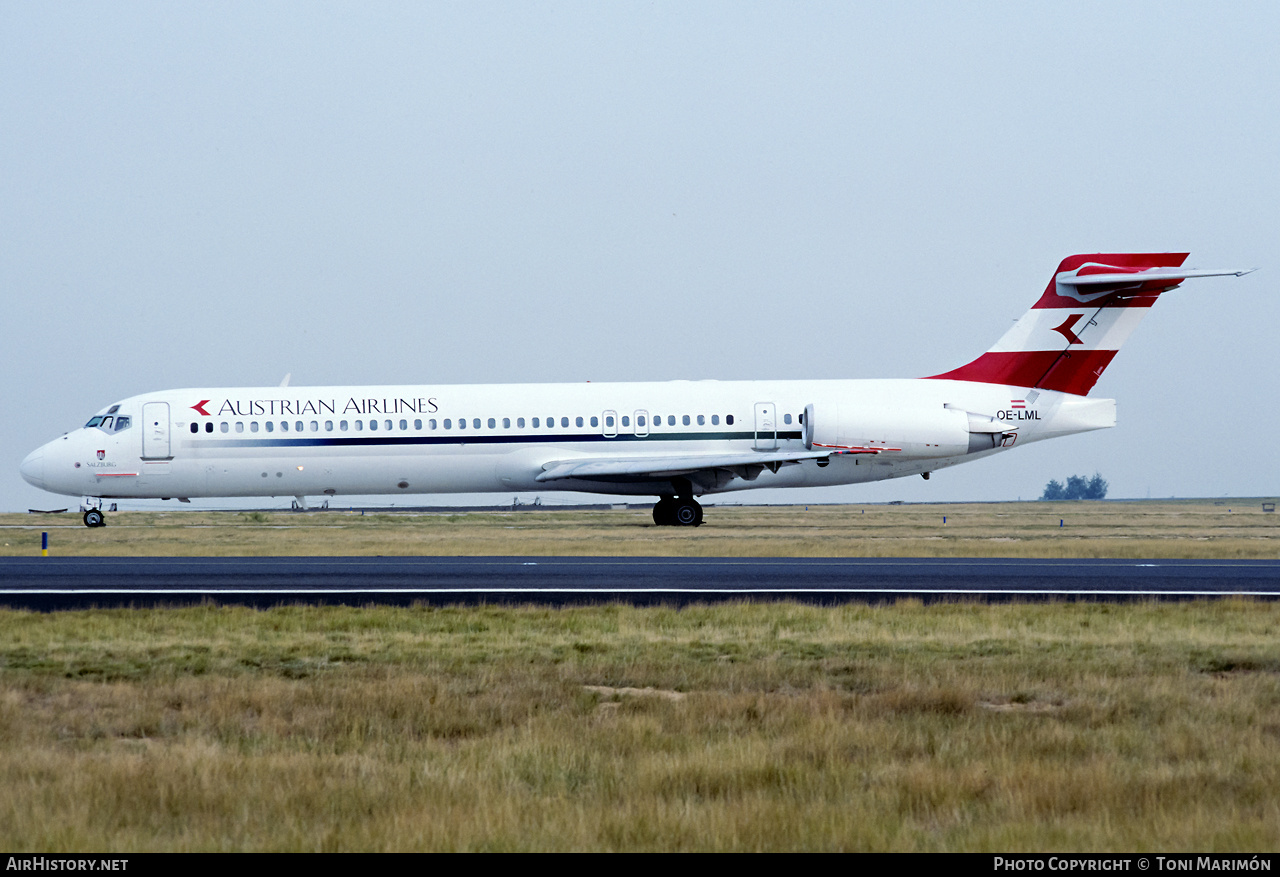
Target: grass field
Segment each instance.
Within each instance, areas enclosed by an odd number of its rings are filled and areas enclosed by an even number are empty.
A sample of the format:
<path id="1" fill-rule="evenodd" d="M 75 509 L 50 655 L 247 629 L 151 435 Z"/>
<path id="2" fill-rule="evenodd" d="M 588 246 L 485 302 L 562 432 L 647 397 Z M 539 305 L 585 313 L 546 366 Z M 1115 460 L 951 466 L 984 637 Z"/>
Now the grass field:
<path id="1" fill-rule="evenodd" d="M 0 615 L 0 847 L 29 850 L 1034 850 L 1271 851 L 1280 845 L 1280 605 L 1232 601 L 1190 604 L 819 607 L 743 604 L 673 610 L 614 606 L 569 609 L 221 608 Z"/>
<path id="2" fill-rule="evenodd" d="M 708 508 L 705 526 L 694 529 L 654 526 L 647 510 L 360 514 L 356 512 L 192 512 L 111 514 L 105 528 L 90 530 L 81 526 L 78 515 L 0 515 L 0 556 L 39 553 L 41 531 L 49 532 L 53 555 L 474 555 L 843 556 L 991 556 L 1153 558 L 1280 558 L 1280 514 L 1262 512 L 1259 499 L 1212 501 L 1022 503 Z"/>
<path id="3" fill-rule="evenodd" d="M 819 608 L 786 603 L 653 608 L 593 607 L 162 609 L 0 615 L 0 846 L 33 851 L 244 850 L 970 850 L 1273 851 L 1280 842 L 1280 604 L 1234 600 L 1175 604 L 919 604 Z M 90 531 L 68 516 L 0 515 L 4 554 L 37 554 L 40 531 L 49 532 L 54 555 L 331 555 L 398 554 L 1189 557 L 1280 557 L 1280 522 L 1255 500 L 1212 502 L 1102 503 L 710 509 L 702 529 L 655 528 L 641 511 L 455 514 L 122 513 Z"/>

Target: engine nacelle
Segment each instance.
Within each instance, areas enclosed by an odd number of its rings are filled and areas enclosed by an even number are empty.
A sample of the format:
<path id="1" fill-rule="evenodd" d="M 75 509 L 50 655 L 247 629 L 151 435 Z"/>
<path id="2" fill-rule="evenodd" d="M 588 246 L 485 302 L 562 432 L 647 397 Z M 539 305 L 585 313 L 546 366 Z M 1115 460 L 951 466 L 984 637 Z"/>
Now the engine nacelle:
<path id="1" fill-rule="evenodd" d="M 824 403 L 806 405 L 804 419 L 804 435 L 807 448 L 859 451 L 878 450 L 886 452 L 893 458 L 933 458 L 961 455 L 970 452 L 971 440 L 968 415 L 963 411 L 941 406 L 934 408 L 905 407 L 894 409 Z"/>

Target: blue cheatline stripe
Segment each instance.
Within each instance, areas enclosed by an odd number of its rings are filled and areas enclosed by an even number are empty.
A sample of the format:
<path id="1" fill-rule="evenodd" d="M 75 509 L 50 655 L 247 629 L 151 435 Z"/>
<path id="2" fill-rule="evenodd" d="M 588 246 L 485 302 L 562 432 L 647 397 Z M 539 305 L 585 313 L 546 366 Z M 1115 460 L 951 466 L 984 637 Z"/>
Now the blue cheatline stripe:
<path id="1" fill-rule="evenodd" d="M 314 447 L 335 447 L 487 444 L 604 442 L 695 441 L 755 440 L 755 432 L 679 433 L 666 433 L 643 436 L 630 435 L 604 436 L 598 433 L 578 434 L 500 435 L 488 435 L 480 433 L 458 432 L 447 436 L 394 435 L 382 436 L 368 435 L 347 437 L 265 438 L 231 439 L 191 437 L 183 442 L 183 448 Z M 800 439 L 803 435 L 798 431 L 777 433 L 777 440 Z"/>

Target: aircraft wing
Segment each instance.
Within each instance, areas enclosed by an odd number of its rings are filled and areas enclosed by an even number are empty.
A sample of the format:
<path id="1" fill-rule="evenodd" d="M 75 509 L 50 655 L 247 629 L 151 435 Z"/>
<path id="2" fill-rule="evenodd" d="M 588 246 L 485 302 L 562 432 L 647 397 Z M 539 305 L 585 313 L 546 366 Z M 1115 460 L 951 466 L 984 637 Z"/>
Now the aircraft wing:
<path id="1" fill-rule="evenodd" d="M 543 465 L 543 471 L 536 476 L 537 481 L 543 482 L 574 478 L 580 479 L 637 480 L 683 476 L 714 470 L 744 470 L 748 481 L 766 467 L 776 472 L 781 465 L 798 463 L 804 460 L 825 458 L 842 452 L 830 450 L 800 451 L 748 452 L 675 456 L 656 456 L 625 458 L 582 457 L 573 459 L 549 461 Z"/>

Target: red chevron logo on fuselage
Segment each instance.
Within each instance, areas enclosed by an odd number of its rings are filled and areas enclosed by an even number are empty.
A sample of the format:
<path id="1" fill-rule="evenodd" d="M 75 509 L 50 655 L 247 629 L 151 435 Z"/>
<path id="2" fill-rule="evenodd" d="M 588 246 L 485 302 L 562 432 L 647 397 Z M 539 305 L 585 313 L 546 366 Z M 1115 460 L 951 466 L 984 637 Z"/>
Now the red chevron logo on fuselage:
<path id="1" fill-rule="evenodd" d="M 211 416 L 209 412 L 202 407 L 212 400 L 204 399 L 192 406 L 189 406 L 203 416 Z"/>

